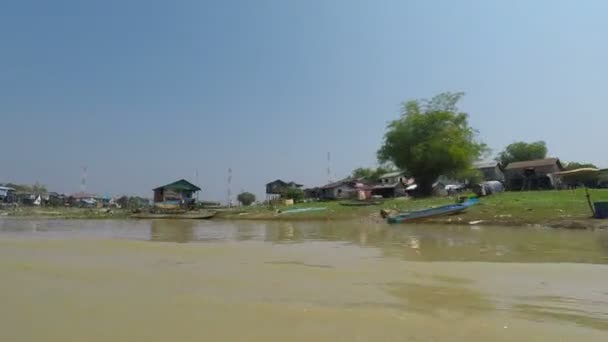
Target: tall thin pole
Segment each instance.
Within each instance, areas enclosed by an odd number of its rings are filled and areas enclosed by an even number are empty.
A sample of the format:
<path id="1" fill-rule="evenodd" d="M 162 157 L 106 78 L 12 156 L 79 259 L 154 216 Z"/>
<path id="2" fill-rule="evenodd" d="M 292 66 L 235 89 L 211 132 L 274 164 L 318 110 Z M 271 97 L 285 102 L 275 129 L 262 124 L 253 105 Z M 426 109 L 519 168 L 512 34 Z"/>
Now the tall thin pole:
<path id="1" fill-rule="evenodd" d="M 199 176 L 198 167 L 195 171 L 195 180 L 196 184 L 200 189 L 199 180 Z M 196 194 L 196 201 L 199 202 L 199 192 L 201 191 L 197 191 Z"/>
<path id="2" fill-rule="evenodd" d="M 331 153 L 329 152 L 327 152 L 327 174 L 328 184 L 332 182 L 331 171 Z"/>
<path id="3" fill-rule="evenodd" d="M 231 189 L 232 173 L 232 169 L 230 167 L 228 170 L 228 177 L 227 198 L 227 203 L 228 207 L 230 207 L 232 206 Z"/>
<path id="4" fill-rule="evenodd" d="M 87 180 L 87 168 L 88 167 L 84 166 L 82 172 L 81 184 L 80 189 L 82 193 L 86 192 L 87 186 L 86 184 Z"/>

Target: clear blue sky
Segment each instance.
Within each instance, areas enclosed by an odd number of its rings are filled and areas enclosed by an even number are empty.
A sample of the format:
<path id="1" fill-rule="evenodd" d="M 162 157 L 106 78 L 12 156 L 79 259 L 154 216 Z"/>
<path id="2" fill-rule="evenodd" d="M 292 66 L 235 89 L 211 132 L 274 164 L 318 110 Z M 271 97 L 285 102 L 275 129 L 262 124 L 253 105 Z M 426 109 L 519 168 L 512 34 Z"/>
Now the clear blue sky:
<path id="1" fill-rule="evenodd" d="M 233 168 L 233 194 L 243 189 L 262 195 L 264 183 L 279 178 L 316 186 L 326 182 L 326 152 L 331 152 L 334 177 L 346 176 L 354 167 L 375 165 L 375 153 L 381 143 L 386 123 L 398 116 L 399 104 L 404 100 L 429 97 L 444 91 L 466 91 L 461 108 L 469 113 L 472 126 L 480 130 L 480 137 L 496 152 L 515 140 L 546 140 L 552 155 L 567 161 L 587 161 L 608 167 L 605 139 L 608 117 L 604 104 L 608 94 L 608 20 L 608 1 L 593 1 L 412 1 L 398 0 L 254 1 L 60 0 L 50 1 L 11 0 L 0 2 L 0 125 L 2 137 L 0 180 L 27 183 L 38 181 L 55 190 L 68 193 L 78 191 L 82 166 L 88 166 L 88 191 L 103 194 L 140 194 L 150 196 L 152 187 L 180 178 L 193 179 L 198 167 L 204 199 L 226 200 L 227 168 Z"/>

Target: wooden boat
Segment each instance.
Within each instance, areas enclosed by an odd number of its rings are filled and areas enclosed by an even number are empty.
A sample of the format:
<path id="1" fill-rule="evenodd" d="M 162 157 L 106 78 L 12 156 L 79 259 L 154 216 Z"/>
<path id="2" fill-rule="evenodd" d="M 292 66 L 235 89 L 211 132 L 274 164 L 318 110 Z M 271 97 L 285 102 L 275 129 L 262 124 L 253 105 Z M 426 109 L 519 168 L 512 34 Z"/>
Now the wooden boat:
<path id="1" fill-rule="evenodd" d="M 308 208 L 300 208 L 284 210 L 281 210 L 280 209 L 279 214 L 289 214 L 305 212 L 308 212 L 323 211 L 327 209 L 324 207 L 310 207 Z"/>
<path id="2" fill-rule="evenodd" d="M 471 198 L 464 201 L 463 203 L 453 204 L 418 211 L 403 213 L 387 217 L 387 223 L 407 223 L 419 220 L 442 216 L 455 214 L 463 211 L 475 204 L 479 202 L 477 198 Z"/>
<path id="3" fill-rule="evenodd" d="M 131 218 L 138 219 L 181 219 L 198 220 L 209 219 L 213 218 L 216 214 L 216 212 L 208 212 L 206 213 L 186 213 L 182 214 L 178 213 L 170 214 L 161 214 L 143 213 L 135 214 L 131 215 Z"/>

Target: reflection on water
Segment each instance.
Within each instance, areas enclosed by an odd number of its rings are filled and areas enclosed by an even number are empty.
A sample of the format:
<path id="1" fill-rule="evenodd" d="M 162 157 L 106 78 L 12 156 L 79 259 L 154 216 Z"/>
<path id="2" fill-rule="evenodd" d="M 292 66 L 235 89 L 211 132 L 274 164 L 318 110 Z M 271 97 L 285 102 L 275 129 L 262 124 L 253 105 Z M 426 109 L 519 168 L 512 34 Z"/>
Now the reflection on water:
<path id="1" fill-rule="evenodd" d="M 0 220 L 0 235 L 53 238 L 72 237 L 92 237 L 140 239 L 178 243 L 220 241 L 263 241 L 273 243 L 298 243 L 314 241 L 322 241 L 353 244 L 361 247 L 378 248 L 385 256 L 402 258 L 414 261 L 467 261 L 608 263 L 608 231 L 587 231 L 529 228 L 414 225 L 392 225 L 351 222 L 228 222 L 185 220 L 122 221 L 72 220 L 7 220 Z"/>
<path id="2" fill-rule="evenodd" d="M 194 229 L 196 225 L 196 222 L 192 220 L 155 220 L 150 222 L 150 239 L 153 241 L 162 241 L 169 242 L 184 243 L 195 240 Z"/>

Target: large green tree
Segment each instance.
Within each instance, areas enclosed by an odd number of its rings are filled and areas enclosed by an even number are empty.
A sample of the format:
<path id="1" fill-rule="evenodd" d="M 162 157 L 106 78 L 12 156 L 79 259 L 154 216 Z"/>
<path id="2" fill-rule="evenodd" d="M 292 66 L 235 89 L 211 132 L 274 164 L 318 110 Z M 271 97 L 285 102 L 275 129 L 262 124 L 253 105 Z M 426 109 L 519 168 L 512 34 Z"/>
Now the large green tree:
<path id="1" fill-rule="evenodd" d="M 531 160 L 542 159 L 546 158 L 548 152 L 545 141 L 540 141 L 529 143 L 521 141 L 520 142 L 516 142 L 509 145 L 499 154 L 497 159 L 502 165 L 506 167 L 509 163 L 521 161 L 526 161 Z"/>
<path id="2" fill-rule="evenodd" d="M 383 144 L 378 152 L 378 157 L 381 162 L 389 161 L 415 178 L 421 195 L 430 195 L 432 191 L 432 186 L 440 175 L 456 176 L 472 168 L 472 164 L 481 157 L 483 153 L 487 151 L 486 145 L 476 140 L 476 131 L 469 126 L 467 114 L 458 110 L 457 104 L 464 94 L 460 93 L 442 93 L 429 100 L 420 100 L 408 101 L 403 104 L 400 118 L 389 123 Z"/>
<path id="3" fill-rule="evenodd" d="M 237 200 L 244 206 L 248 206 L 255 202 L 256 198 L 254 194 L 249 192 L 242 192 L 237 196 Z"/>

